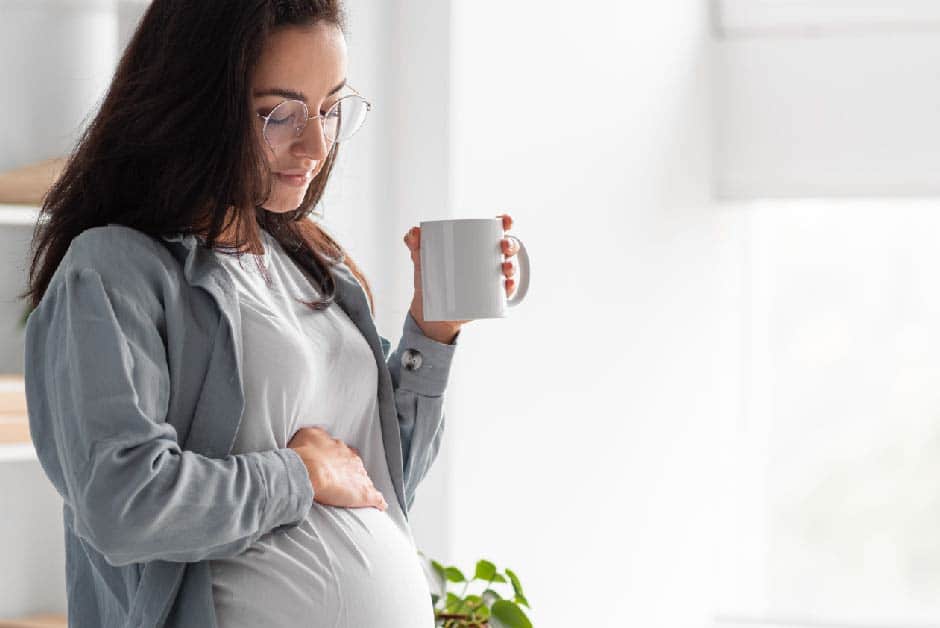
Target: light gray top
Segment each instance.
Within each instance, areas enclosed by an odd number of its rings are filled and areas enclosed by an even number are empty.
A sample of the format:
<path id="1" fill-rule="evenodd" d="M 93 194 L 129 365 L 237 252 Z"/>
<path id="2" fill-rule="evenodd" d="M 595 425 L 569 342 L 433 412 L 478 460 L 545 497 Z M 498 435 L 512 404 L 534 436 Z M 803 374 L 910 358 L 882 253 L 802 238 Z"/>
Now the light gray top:
<path id="1" fill-rule="evenodd" d="M 192 235 L 155 236 L 115 223 L 84 230 L 72 240 L 36 309 L 28 317 L 25 332 L 25 385 L 31 437 L 44 473 L 62 498 L 69 628 L 124 626 L 152 628 L 210 628 L 216 625 L 209 561 L 241 555 L 265 534 L 301 524 L 315 500 L 303 460 L 290 448 L 232 454 L 236 434 L 245 414 L 241 309 L 231 272 Z M 447 345 L 426 337 L 411 315 L 407 313 L 396 348 L 377 331 L 363 287 L 344 263 L 332 267 L 336 288 L 336 303 L 351 319 L 371 350 L 378 373 L 378 403 L 385 458 L 396 500 L 406 517 L 418 486 L 437 456 L 444 428 L 443 397 L 457 341 Z"/>
<path id="2" fill-rule="evenodd" d="M 239 295 L 244 363 L 245 412 L 234 442 L 233 454 L 283 448 L 301 427 L 320 426 L 359 452 L 370 478 L 389 504 L 389 509 L 332 507 L 315 502 L 297 527 L 266 533 L 242 554 L 210 562 L 218 625 L 224 628 L 295 628 L 301 626 L 329 628 L 360 628 L 367 625 L 388 628 L 434 628 L 430 593 L 409 525 L 395 497 L 384 454 L 376 391 L 378 370 L 367 342 L 341 307 L 316 312 L 296 300 L 318 297 L 305 272 L 290 259 L 276 240 L 262 230 L 265 254 L 236 256 L 215 252 L 231 272 Z M 271 284 L 267 284 L 256 263 L 262 261 Z"/>

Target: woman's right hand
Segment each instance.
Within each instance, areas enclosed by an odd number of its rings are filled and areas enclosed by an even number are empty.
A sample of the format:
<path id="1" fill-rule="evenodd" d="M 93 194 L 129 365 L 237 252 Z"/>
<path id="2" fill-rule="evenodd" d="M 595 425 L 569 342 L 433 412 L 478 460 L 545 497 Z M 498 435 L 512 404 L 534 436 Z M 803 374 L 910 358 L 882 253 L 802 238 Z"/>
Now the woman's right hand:
<path id="1" fill-rule="evenodd" d="M 372 506 L 384 511 L 387 507 L 387 503 L 381 493 L 375 487 L 370 478 L 356 449 L 350 447 L 339 439 L 333 438 L 321 427 L 306 427 L 297 431 L 286 445 L 293 449 L 299 454 L 305 465 L 315 494 L 314 500 L 322 504 L 350 508 Z"/>

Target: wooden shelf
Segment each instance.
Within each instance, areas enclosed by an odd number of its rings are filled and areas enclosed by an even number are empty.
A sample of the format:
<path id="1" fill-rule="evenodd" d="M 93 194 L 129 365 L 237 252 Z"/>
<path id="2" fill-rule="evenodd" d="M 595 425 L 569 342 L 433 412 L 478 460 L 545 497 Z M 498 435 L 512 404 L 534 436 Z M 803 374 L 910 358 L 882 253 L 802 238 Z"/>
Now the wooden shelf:
<path id="1" fill-rule="evenodd" d="M 31 443 L 31 440 L 28 427 L 28 419 L 26 415 L 0 414 L 0 445 Z"/>
<path id="2" fill-rule="evenodd" d="M 0 203 L 19 205 L 40 205 L 45 194 L 60 175 L 66 163 L 65 158 L 55 158 L 25 166 L 9 171 L 0 173 Z"/>
<path id="3" fill-rule="evenodd" d="M 67 628 L 67 616 L 59 614 L 41 614 L 15 619 L 0 619 L 0 628 Z"/>

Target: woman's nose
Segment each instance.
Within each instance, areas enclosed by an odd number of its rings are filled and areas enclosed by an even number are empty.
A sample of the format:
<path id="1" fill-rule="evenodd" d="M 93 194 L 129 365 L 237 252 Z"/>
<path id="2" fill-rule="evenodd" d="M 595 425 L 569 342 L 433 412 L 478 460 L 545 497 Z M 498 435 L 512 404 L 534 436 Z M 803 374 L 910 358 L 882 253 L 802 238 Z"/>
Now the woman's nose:
<path id="1" fill-rule="evenodd" d="M 291 150 L 293 155 L 297 157 L 307 157 L 318 162 L 325 160 L 332 145 L 327 142 L 320 119 L 311 119 L 304 129 L 300 137 L 292 145 Z"/>

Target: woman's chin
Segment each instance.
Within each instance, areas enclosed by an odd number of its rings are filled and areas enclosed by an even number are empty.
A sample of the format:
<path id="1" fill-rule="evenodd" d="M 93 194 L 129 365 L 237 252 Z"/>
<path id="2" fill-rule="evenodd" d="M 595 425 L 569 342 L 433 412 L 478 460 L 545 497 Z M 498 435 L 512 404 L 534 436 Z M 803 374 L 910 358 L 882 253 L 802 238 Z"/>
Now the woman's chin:
<path id="1" fill-rule="evenodd" d="M 274 200 L 269 201 L 262 204 L 263 208 L 270 212 L 277 213 L 287 213 L 295 210 L 302 204 L 305 194 L 306 189 L 303 194 L 299 194 L 291 195 L 289 199 L 281 196 Z"/>

